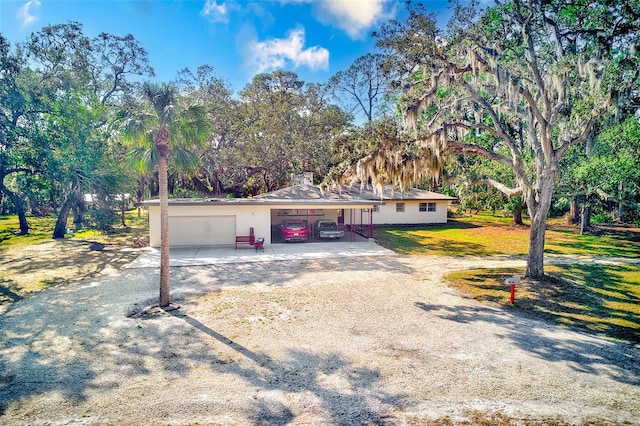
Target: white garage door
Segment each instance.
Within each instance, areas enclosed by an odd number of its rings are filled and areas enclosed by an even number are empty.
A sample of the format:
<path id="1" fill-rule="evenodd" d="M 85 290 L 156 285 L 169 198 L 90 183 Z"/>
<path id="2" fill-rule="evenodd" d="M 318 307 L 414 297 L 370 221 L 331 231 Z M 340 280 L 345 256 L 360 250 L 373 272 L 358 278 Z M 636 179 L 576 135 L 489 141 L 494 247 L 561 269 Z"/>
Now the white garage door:
<path id="1" fill-rule="evenodd" d="M 169 240 L 171 246 L 196 246 L 219 245 L 231 245 L 235 244 L 235 216 L 175 216 L 169 218 Z"/>

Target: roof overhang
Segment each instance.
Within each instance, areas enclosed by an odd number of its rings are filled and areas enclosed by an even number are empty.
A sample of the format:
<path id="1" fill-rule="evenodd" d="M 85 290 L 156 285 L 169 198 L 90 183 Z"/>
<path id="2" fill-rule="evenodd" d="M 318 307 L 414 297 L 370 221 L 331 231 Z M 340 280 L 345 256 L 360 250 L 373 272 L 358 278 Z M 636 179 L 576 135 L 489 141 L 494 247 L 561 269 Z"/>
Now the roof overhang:
<path id="1" fill-rule="evenodd" d="M 250 206 L 254 207 L 267 206 L 271 207 L 302 206 L 309 208 L 324 208 L 328 207 L 343 208 L 365 208 L 385 204 L 385 201 L 380 200 L 334 199 L 316 199 L 310 200 L 276 199 L 242 198 L 182 198 L 178 199 L 169 199 L 169 206 Z M 144 201 L 136 204 L 142 206 L 159 206 L 159 199 Z"/>

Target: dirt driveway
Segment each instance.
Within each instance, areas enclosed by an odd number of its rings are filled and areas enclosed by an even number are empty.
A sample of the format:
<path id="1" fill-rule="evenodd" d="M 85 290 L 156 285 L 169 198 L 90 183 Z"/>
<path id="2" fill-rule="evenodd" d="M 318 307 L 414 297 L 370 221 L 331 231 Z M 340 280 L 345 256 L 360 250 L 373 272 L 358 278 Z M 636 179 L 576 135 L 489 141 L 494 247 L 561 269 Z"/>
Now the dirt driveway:
<path id="1" fill-rule="evenodd" d="M 112 270 L 67 288 L 52 289 L 14 303 L 0 318 L 0 424 L 14 425 L 31 424 L 174 424 L 178 425 L 277 424 L 640 424 L 640 348 L 568 330 L 518 316 L 505 307 L 489 307 L 464 298 L 442 284 L 443 272 L 472 265 L 454 259 L 425 257 L 381 256 L 197 266 L 172 268 L 172 295 L 182 308 L 174 313 L 138 314 L 157 297 L 157 269 Z M 477 261 L 485 267 L 503 263 L 503 259 Z"/>

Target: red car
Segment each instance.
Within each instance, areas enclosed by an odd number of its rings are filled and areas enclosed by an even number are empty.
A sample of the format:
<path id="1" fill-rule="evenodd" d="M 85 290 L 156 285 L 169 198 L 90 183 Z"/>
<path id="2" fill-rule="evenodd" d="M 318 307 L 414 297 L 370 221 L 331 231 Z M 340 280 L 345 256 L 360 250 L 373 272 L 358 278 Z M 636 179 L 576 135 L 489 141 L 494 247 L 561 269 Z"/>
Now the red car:
<path id="1" fill-rule="evenodd" d="M 282 242 L 296 241 L 300 241 L 305 242 L 307 239 L 307 227 L 305 222 L 301 220 L 285 220 L 282 224 Z"/>

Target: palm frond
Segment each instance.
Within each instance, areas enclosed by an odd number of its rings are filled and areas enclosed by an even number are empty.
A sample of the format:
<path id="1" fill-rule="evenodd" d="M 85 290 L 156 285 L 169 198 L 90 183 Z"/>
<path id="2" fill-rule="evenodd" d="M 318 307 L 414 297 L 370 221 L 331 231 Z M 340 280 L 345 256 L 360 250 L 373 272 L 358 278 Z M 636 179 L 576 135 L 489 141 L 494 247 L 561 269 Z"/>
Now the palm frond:
<path id="1" fill-rule="evenodd" d="M 175 146 L 171 152 L 171 162 L 176 169 L 186 172 L 194 171 L 200 163 L 200 157 L 196 154 L 191 151 L 180 146 Z"/>
<path id="2" fill-rule="evenodd" d="M 159 155 L 158 148 L 153 145 L 149 147 L 140 146 L 130 151 L 125 158 L 125 162 L 128 167 L 144 175 L 157 166 Z"/>

